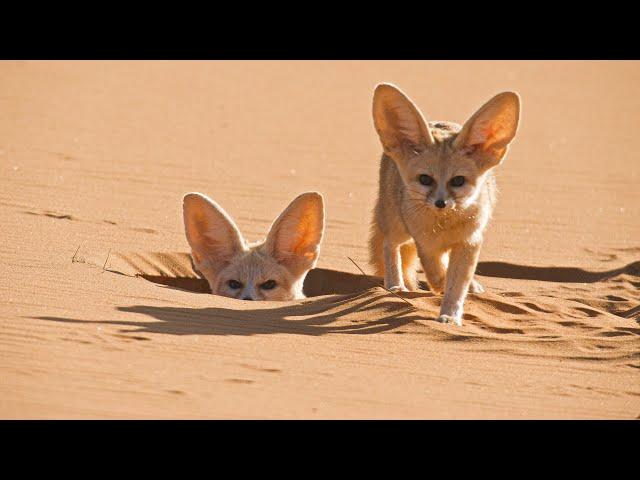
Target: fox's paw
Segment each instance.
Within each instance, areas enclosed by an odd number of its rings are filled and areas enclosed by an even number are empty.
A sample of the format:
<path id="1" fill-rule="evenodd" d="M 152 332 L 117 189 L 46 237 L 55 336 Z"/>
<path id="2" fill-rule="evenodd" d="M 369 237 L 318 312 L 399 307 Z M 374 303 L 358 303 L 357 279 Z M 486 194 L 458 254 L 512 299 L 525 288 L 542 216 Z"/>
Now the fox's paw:
<path id="1" fill-rule="evenodd" d="M 408 291 L 415 291 L 419 289 L 417 280 L 405 278 L 404 280 L 405 286 Z"/>
<path id="2" fill-rule="evenodd" d="M 406 287 L 402 286 L 393 286 L 387 289 L 390 291 L 393 292 L 409 292 L 409 291 Z"/>
<path id="3" fill-rule="evenodd" d="M 473 278 L 469 286 L 469 293 L 478 294 L 484 293 L 485 291 L 484 287 L 477 281 Z"/>
<path id="4" fill-rule="evenodd" d="M 438 317 L 437 320 L 438 321 L 442 323 L 453 323 L 457 325 L 458 326 L 462 326 L 462 320 L 463 319 L 452 316 L 443 314 Z"/>
<path id="5" fill-rule="evenodd" d="M 427 282 L 429 286 L 429 289 L 432 293 L 437 294 L 442 294 L 444 291 L 444 278 L 442 281 L 436 282 Z"/>

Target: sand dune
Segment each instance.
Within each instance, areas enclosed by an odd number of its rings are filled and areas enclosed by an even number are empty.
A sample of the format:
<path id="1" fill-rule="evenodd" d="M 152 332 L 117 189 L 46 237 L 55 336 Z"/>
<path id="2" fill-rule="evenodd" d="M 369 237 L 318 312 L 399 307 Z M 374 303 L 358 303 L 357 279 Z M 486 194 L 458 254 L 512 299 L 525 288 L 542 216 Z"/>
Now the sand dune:
<path id="1" fill-rule="evenodd" d="M 217 318 L 237 318 L 243 321 L 221 326 L 221 330 L 240 335 L 269 331 L 273 328 L 282 332 L 316 334 L 335 332 L 367 333 L 391 331 L 396 334 L 415 333 L 453 340 L 475 340 L 485 348 L 489 345 L 504 351 L 517 351 L 519 346 L 527 345 L 517 354 L 591 360 L 628 360 L 631 367 L 640 356 L 638 349 L 639 326 L 630 326 L 627 320 L 639 316 L 640 260 L 615 269 L 592 272 L 570 267 L 528 267 L 498 262 L 482 262 L 478 269 L 481 275 L 512 279 L 525 279 L 564 284 L 559 288 L 537 285 L 533 288 L 522 285 L 522 290 L 490 292 L 472 296 L 471 309 L 465 316 L 465 329 L 453 329 L 435 322 L 425 330 L 421 321 L 437 318 L 440 297 L 429 292 L 415 292 L 405 295 L 414 308 L 380 287 L 382 278 L 318 268 L 310 272 L 305 281 L 304 291 L 309 300 L 305 302 L 295 302 L 284 307 L 269 305 L 266 311 L 262 305 L 258 310 L 238 309 L 236 305 L 229 309 L 205 309 L 195 312 L 183 308 L 125 307 L 122 311 L 139 312 L 168 323 L 181 314 L 190 319 L 197 318 L 205 323 L 199 326 L 207 331 L 215 331 Z M 109 265 L 109 272 L 142 278 L 151 282 L 186 291 L 209 294 L 208 284 L 193 270 L 188 253 L 116 253 Z M 194 325 L 189 322 L 182 326 L 187 334 Z M 307 321 L 290 321 L 303 316 L 312 317 Z M 158 328 L 172 329 L 169 324 Z M 566 290 L 573 290 L 573 295 L 567 295 Z M 144 327 L 153 330 L 157 325 Z M 65 320 L 46 317 L 50 320 Z"/>
<path id="2" fill-rule="evenodd" d="M 0 418 L 636 418 L 640 413 L 640 172 L 634 129 L 640 118 L 640 62 L 6 62 L 0 65 L 0 209 L 4 232 L 0 246 Z M 379 81 L 394 81 L 412 96 L 430 119 L 461 121 L 495 92 L 516 89 L 523 98 L 522 124 L 515 143 L 498 176 L 500 196 L 477 271 L 487 293 L 468 296 L 463 328 L 436 323 L 440 297 L 425 290 L 404 295 L 409 304 L 380 288 L 381 278 L 360 274 L 347 257 L 352 257 L 368 272 L 366 238 L 376 188 L 379 147 L 370 116 L 371 89 Z M 250 240 L 257 240 L 292 197 L 305 190 L 321 190 L 327 203 L 327 229 L 318 266 L 308 274 L 304 288 L 307 299 L 293 302 L 243 302 L 211 295 L 191 265 L 181 222 L 181 196 L 188 191 L 205 192 L 226 208 Z"/>

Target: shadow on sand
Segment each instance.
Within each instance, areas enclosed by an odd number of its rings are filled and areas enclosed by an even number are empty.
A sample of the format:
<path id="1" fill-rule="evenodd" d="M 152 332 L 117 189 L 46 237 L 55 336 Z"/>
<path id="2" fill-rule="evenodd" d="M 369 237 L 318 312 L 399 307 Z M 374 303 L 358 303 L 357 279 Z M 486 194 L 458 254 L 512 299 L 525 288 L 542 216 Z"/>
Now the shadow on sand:
<path id="1" fill-rule="evenodd" d="M 122 333 L 159 333 L 175 335 L 245 335 L 283 333 L 311 335 L 321 335 L 329 333 L 356 334 L 370 334 L 394 330 L 418 320 L 425 320 L 423 311 L 419 316 L 414 309 L 391 294 L 374 288 L 382 283 L 382 278 L 318 268 L 309 272 L 304 285 L 304 293 L 309 297 L 324 297 L 289 305 L 274 304 L 273 308 L 239 309 L 213 307 L 203 308 L 162 307 L 141 305 L 117 307 L 120 312 L 143 314 L 157 320 L 153 322 L 116 320 L 96 321 L 46 316 L 35 318 L 51 321 L 76 324 L 106 324 L 127 327 Z M 625 273 L 640 277 L 640 262 L 634 262 L 620 268 L 598 272 L 593 272 L 571 267 L 535 267 L 498 262 L 481 262 L 478 266 L 477 273 L 484 276 L 554 282 L 581 283 L 592 283 L 605 280 Z M 204 279 L 195 278 L 140 275 L 147 280 L 173 288 L 203 293 L 209 292 L 208 284 Z M 384 312 L 384 316 L 368 320 L 366 315 L 354 316 L 350 320 L 342 317 L 371 309 Z M 427 292 L 410 292 L 402 295 L 406 298 L 432 296 Z M 148 338 L 133 336 L 139 341 Z"/>
<path id="2" fill-rule="evenodd" d="M 335 297 L 327 297 L 313 301 L 271 308 L 253 309 L 239 309 L 212 307 L 204 308 L 162 307 L 140 305 L 123 307 L 116 307 L 119 311 L 146 315 L 158 321 L 126 321 L 116 320 L 96 321 L 46 316 L 34 317 L 43 320 L 74 324 L 105 324 L 126 327 L 121 333 L 158 333 L 176 335 L 247 335 L 281 333 L 311 335 L 321 335 L 329 333 L 356 334 L 367 334 L 378 333 L 396 329 L 419 319 L 424 320 L 424 316 L 418 316 L 412 308 L 391 295 L 371 295 L 371 292 Z M 372 308 L 387 313 L 384 317 L 373 320 L 352 321 L 347 322 L 343 317 Z M 407 298 L 426 295 L 423 293 L 407 293 Z M 131 337 L 140 340 L 146 340 L 146 337 Z"/>
<path id="3" fill-rule="evenodd" d="M 538 267 L 514 264 L 503 262 L 480 262 L 477 267 L 476 274 L 483 276 L 505 278 L 567 283 L 593 283 L 606 280 L 621 274 L 627 273 L 635 275 L 640 275 L 640 261 L 636 261 L 619 268 L 605 271 L 597 271 L 595 272 L 573 267 Z"/>
<path id="4" fill-rule="evenodd" d="M 480 276 L 515 279 L 567 283 L 593 283 L 605 280 L 626 273 L 640 276 L 640 260 L 616 269 L 595 272 L 573 267 L 538 267 L 500 262 L 479 262 L 475 273 Z M 382 278 L 377 276 L 370 276 L 320 268 L 315 268 L 308 273 L 304 283 L 303 292 L 308 297 L 313 297 L 325 295 L 358 293 L 382 284 Z M 159 276 L 141 274 L 140 277 L 152 282 L 170 287 L 197 293 L 212 293 L 206 280 L 200 278 Z M 428 290 L 427 283 L 421 282 L 420 287 L 424 290 Z"/>
<path id="5" fill-rule="evenodd" d="M 308 297 L 314 297 L 323 295 L 346 294 L 361 292 L 376 286 L 382 285 L 382 277 L 368 276 L 320 268 L 315 268 L 308 273 L 304 281 L 303 292 Z M 161 284 L 173 288 L 199 293 L 211 293 L 208 283 L 205 279 L 199 278 L 138 274 L 139 277 L 154 283 Z"/>

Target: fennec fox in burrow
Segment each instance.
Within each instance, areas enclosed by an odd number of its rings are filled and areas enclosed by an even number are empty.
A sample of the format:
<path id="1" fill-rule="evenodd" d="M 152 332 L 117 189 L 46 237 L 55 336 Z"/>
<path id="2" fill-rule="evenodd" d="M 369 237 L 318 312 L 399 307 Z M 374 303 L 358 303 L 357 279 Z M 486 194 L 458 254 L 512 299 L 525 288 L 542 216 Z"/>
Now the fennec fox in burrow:
<path id="1" fill-rule="evenodd" d="M 376 87 L 373 100 L 373 117 L 383 148 L 379 177 L 379 194 L 373 217 L 370 241 L 370 260 L 379 275 L 383 275 L 385 287 L 395 291 L 415 290 L 417 286 L 416 255 L 420 260 L 430 289 L 436 293 L 444 293 L 438 320 L 445 323 L 453 322 L 462 326 L 463 306 L 468 291 L 479 294 L 485 290 L 473 277 L 483 239 L 483 233 L 492 213 L 496 197 L 494 168 L 501 163 L 516 133 L 520 114 L 519 96 L 512 92 L 500 93 L 487 102 L 461 127 L 455 123 L 443 121 L 426 123 L 421 113 L 408 97 L 392 84 L 381 84 Z"/>
<path id="2" fill-rule="evenodd" d="M 306 274 L 317 263 L 324 227 L 324 213 L 323 198 L 319 193 L 307 192 L 296 197 L 273 223 L 264 241 L 248 244 L 232 219 L 217 203 L 201 193 L 189 193 L 183 197 L 183 213 L 186 237 L 191 248 L 191 254 L 195 268 L 206 278 L 213 294 L 245 300 L 290 300 L 304 298 L 302 288 Z"/>

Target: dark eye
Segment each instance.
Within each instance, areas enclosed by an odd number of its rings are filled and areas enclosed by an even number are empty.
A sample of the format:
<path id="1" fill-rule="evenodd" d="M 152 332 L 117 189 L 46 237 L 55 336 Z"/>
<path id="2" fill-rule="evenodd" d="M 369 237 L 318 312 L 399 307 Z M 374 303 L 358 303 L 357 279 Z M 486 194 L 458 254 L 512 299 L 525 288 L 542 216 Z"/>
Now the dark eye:
<path id="1" fill-rule="evenodd" d="M 265 290 L 270 290 L 276 287 L 277 283 L 273 280 L 268 280 L 260 285 L 260 289 L 261 288 Z"/>
<path id="2" fill-rule="evenodd" d="M 228 283 L 228 285 L 230 288 L 235 290 L 240 289 L 243 287 L 242 283 L 239 282 L 235 280 L 229 280 Z"/>
<path id="3" fill-rule="evenodd" d="M 462 176 L 455 176 L 457 177 L 453 177 L 450 182 L 451 186 L 455 187 L 459 187 L 463 185 L 465 182 L 465 178 Z"/>
<path id="4" fill-rule="evenodd" d="M 419 176 L 419 182 L 423 185 L 428 186 L 433 184 L 434 180 L 431 176 L 424 174 L 423 174 Z"/>

